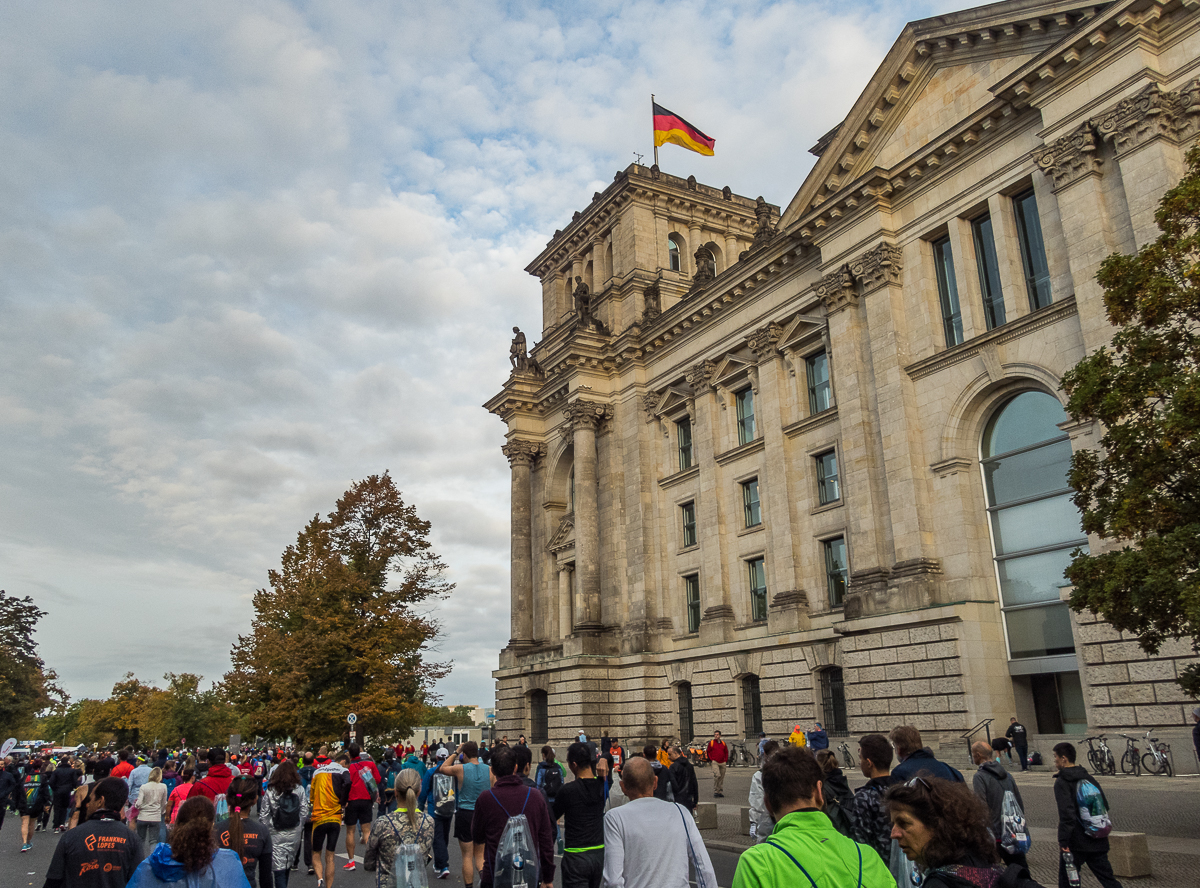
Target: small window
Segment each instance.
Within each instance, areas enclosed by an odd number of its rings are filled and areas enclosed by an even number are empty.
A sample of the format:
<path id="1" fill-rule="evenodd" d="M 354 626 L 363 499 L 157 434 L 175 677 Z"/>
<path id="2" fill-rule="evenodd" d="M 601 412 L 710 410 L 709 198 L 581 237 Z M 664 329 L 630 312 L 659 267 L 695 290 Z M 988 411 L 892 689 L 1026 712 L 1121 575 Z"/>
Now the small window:
<path id="1" fill-rule="evenodd" d="M 548 693 L 543 690 L 534 690 L 530 696 L 530 712 L 531 716 L 530 731 L 530 741 L 535 744 L 543 744 L 548 742 Z"/>
<path id="2" fill-rule="evenodd" d="M 689 745 L 694 738 L 692 695 L 692 688 L 689 682 L 680 682 L 677 686 L 677 703 L 679 719 L 679 729 L 681 742 Z"/>
<path id="3" fill-rule="evenodd" d="M 685 595 L 687 613 L 688 633 L 695 633 L 699 631 L 700 621 L 700 589 L 699 578 L 698 574 L 684 577 Z"/>
<path id="4" fill-rule="evenodd" d="M 696 511 L 694 502 L 690 502 L 681 506 L 682 530 L 682 541 L 684 549 L 685 548 L 697 545 L 696 524 Z"/>
<path id="5" fill-rule="evenodd" d="M 681 254 L 680 246 L 675 236 L 671 236 L 668 241 L 669 265 L 670 270 L 678 272 L 682 271 Z"/>
<path id="6" fill-rule="evenodd" d="M 1031 310 L 1043 308 L 1051 303 L 1050 278 L 1035 194 L 1031 189 L 1013 199 L 1024 271 Z"/>
<path id="7" fill-rule="evenodd" d="M 752 388 L 748 388 L 736 394 L 736 402 L 738 437 L 739 446 L 746 444 L 755 439 L 754 397 Z"/>
<path id="8" fill-rule="evenodd" d="M 761 516 L 758 483 L 758 479 L 753 479 L 742 484 L 744 509 L 745 527 L 749 528 L 761 525 Z"/>
<path id="9" fill-rule="evenodd" d="M 679 466 L 680 471 L 690 468 L 693 464 L 692 432 L 690 418 L 676 422 Z"/>
<path id="10" fill-rule="evenodd" d="M 839 501 L 840 495 L 836 451 L 829 451 L 815 457 L 817 476 L 819 504 L 824 505 Z"/>
<path id="11" fill-rule="evenodd" d="M 767 619 L 767 593 L 765 577 L 765 565 L 763 557 L 747 561 L 751 603 L 751 615 L 753 621 L 762 621 Z"/>
<path id="12" fill-rule="evenodd" d="M 832 666 L 820 671 L 820 683 L 824 723 L 827 733 L 831 735 L 845 734 L 848 728 L 847 709 L 844 688 L 843 668 Z"/>
<path id="13" fill-rule="evenodd" d="M 989 330 L 1004 324 L 1006 319 L 992 224 L 989 214 L 972 221 L 971 226 L 975 249 L 986 323 Z"/>
<path id="14" fill-rule="evenodd" d="M 831 608 L 841 607 L 844 603 L 848 572 L 845 540 L 843 536 L 823 542 L 828 594 Z"/>
<path id="15" fill-rule="evenodd" d="M 947 347 L 952 347 L 964 342 L 964 333 L 959 302 L 950 241 L 948 236 L 934 242 L 933 247 L 937 282 L 945 336 Z"/>
<path id="16" fill-rule="evenodd" d="M 747 675 L 742 680 L 744 727 L 746 733 L 750 735 L 756 735 L 762 731 L 762 715 L 759 677 L 755 675 Z"/>
<path id="17" fill-rule="evenodd" d="M 805 359 L 810 413 L 815 414 L 822 412 L 832 406 L 832 394 L 830 385 L 828 357 L 827 353 L 822 351 Z"/>

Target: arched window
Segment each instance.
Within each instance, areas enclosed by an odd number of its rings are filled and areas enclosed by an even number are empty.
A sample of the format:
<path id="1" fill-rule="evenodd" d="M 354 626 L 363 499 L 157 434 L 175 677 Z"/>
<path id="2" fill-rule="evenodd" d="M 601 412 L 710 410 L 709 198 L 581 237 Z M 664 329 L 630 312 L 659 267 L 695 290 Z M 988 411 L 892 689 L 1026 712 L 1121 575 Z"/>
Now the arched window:
<path id="1" fill-rule="evenodd" d="M 819 673 L 824 725 L 827 732 L 833 734 L 843 734 L 847 732 L 847 710 L 844 689 L 843 669 L 835 666 L 824 669 Z"/>
<path id="2" fill-rule="evenodd" d="M 670 270 L 679 272 L 682 271 L 682 251 L 680 242 L 677 235 L 673 234 L 669 236 L 668 243 L 669 265 Z"/>
<path id="3" fill-rule="evenodd" d="M 529 737 L 531 744 L 536 745 L 548 743 L 548 693 L 543 690 L 534 690 L 530 696 L 530 717 Z"/>
<path id="4" fill-rule="evenodd" d="M 982 464 L 998 580 L 1011 660 L 1071 654 L 1075 651 L 1067 605 L 1060 600 L 1060 589 L 1065 585 L 1064 572 L 1076 547 L 1085 547 L 1087 543 L 1067 480 L 1071 454 L 1070 439 L 1057 425 L 1068 419 L 1058 399 L 1039 391 L 1025 391 L 1008 400 L 989 422 L 982 440 Z"/>
<path id="5" fill-rule="evenodd" d="M 692 685 L 687 682 L 681 682 L 676 685 L 676 692 L 679 721 L 679 732 L 681 743 L 686 744 L 690 743 L 694 738 L 693 710 L 692 705 Z"/>
<path id="6" fill-rule="evenodd" d="M 747 675 L 742 678 L 744 730 L 749 735 L 756 735 L 762 731 L 762 715 L 760 691 L 760 681 L 758 675 Z"/>

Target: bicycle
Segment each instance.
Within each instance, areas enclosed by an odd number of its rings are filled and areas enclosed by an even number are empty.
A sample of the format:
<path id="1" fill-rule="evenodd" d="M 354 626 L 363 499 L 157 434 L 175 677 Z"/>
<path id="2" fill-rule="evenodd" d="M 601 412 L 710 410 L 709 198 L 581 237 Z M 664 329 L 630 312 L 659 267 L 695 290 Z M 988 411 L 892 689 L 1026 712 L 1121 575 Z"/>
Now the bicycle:
<path id="1" fill-rule="evenodd" d="M 1088 761 L 1092 771 L 1100 775 L 1115 774 L 1115 764 L 1111 753 L 1105 741 L 1105 735 L 1101 734 L 1095 737 L 1088 737 L 1084 738 L 1088 745 Z M 1099 748 L 1093 747 L 1093 740 L 1099 740 Z"/>
<path id="2" fill-rule="evenodd" d="M 848 770 L 856 770 L 858 766 L 856 758 L 850 750 L 849 745 L 844 741 L 839 744 L 838 749 L 841 754 L 844 763 L 844 767 Z"/>
<path id="3" fill-rule="evenodd" d="M 1106 773 L 1111 776 L 1115 776 L 1116 772 L 1116 764 L 1111 750 L 1107 743 L 1106 738 L 1104 734 L 1099 734 L 1099 744 L 1103 757 Z"/>
<path id="4" fill-rule="evenodd" d="M 748 766 L 753 767 L 757 767 L 758 763 L 756 753 L 748 742 L 744 742 L 737 747 L 739 751 L 742 762 Z"/>
<path id="5" fill-rule="evenodd" d="M 1142 766 L 1148 773 L 1170 777 L 1173 773 L 1169 757 L 1170 748 L 1168 744 L 1150 736 L 1151 732 L 1149 730 L 1145 733 L 1144 738 L 1150 750 L 1142 755 Z"/>
<path id="6" fill-rule="evenodd" d="M 1127 775 L 1136 776 L 1140 776 L 1141 770 L 1141 759 L 1138 748 L 1135 743 L 1135 739 L 1125 734 L 1119 734 L 1125 739 L 1127 743 L 1126 749 L 1122 756 L 1120 764 L 1122 773 Z"/>

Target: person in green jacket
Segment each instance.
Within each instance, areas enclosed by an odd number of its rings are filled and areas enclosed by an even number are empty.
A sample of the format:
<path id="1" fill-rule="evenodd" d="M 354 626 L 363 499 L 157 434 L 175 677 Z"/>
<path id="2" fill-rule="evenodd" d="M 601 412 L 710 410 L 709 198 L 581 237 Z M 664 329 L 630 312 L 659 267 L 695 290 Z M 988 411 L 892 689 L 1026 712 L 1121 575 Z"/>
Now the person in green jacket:
<path id="1" fill-rule="evenodd" d="M 777 823 L 767 841 L 745 850 L 739 860 L 732 884 L 733 888 L 896 888 L 895 881 L 877 852 L 840 834 L 823 811 L 825 799 L 821 768 L 810 751 L 804 748 L 784 747 L 762 767 L 762 781 L 765 805 Z"/>

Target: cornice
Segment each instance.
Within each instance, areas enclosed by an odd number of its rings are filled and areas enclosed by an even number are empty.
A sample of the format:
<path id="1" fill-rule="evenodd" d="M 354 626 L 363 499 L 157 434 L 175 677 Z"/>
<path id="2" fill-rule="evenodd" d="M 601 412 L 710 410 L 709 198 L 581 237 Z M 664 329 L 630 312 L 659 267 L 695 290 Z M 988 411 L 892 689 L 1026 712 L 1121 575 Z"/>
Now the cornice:
<path id="1" fill-rule="evenodd" d="M 690 468 L 658 480 L 658 484 L 661 488 L 666 489 L 680 484 L 684 482 L 698 477 L 699 473 L 699 466 L 695 465 Z"/>
<path id="2" fill-rule="evenodd" d="M 761 452 L 765 449 L 765 439 L 760 437 L 748 443 L 716 455 L 715 460 L 717 464 L 723 466 L 747 456 Z"/>
<path id="3" fill-rule="evenodd" d="M 836 405 L 828 409 L 793 423 L 783 428 L 784 435 L 789 438 L 798 436 L 838 421 L 838 411 Z"/>
<path id="4" fill-rule="evenodd" d="M 912 380 L 916 381 L 972 358 L 989 346 L 1003 344 L 1060 321 L 1077 313 L 1076 298 L 1072 295 L 1046 307 L 930 357 L 906 366 L 905 371 Z"/>

